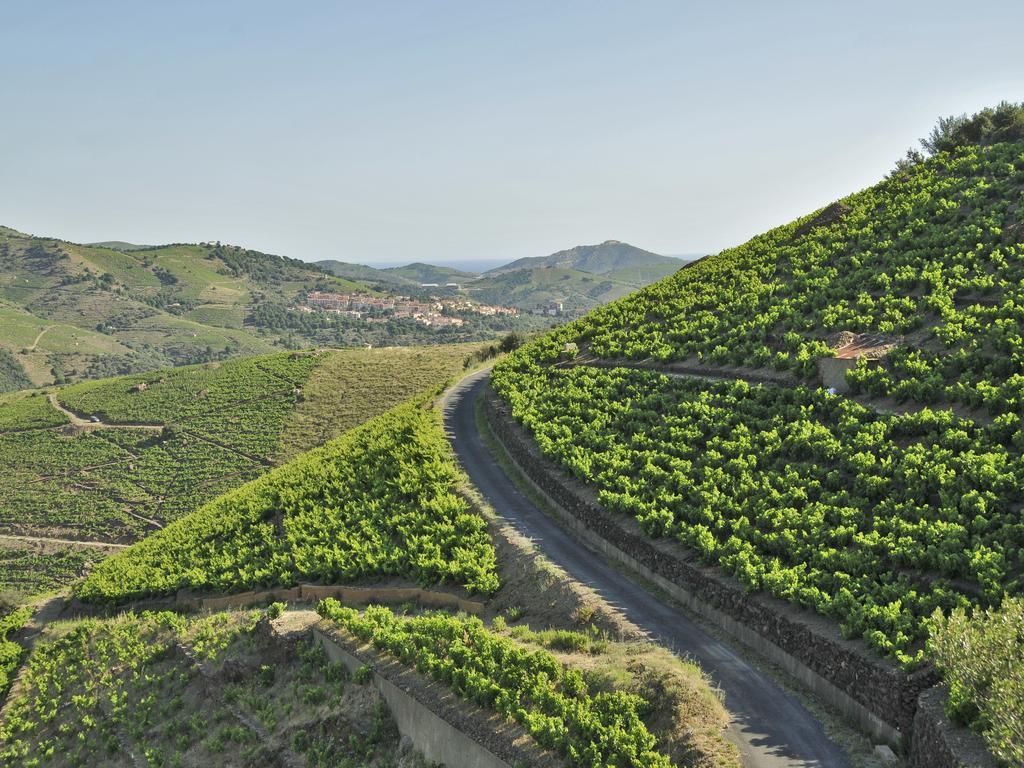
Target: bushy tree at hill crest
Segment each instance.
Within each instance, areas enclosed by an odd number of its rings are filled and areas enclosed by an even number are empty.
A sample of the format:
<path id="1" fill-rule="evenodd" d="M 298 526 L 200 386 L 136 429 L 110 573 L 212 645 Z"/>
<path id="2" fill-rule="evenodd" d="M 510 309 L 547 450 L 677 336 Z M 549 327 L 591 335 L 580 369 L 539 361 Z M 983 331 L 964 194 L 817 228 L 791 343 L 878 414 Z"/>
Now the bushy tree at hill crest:
<path id="1" fill-rule="evenodd" d="M 977 145 L 981 146 L 1003 142 L 1014 142 L 1024 140 L 1024 103 L 1015 103 L 1004 100 L 994 107 L 987 107 L 970 116 L 965 113 L 940 118 L 929 134 L 918 142 L 924 151 L 911 147 L 904 157 L 898 160 L 893 173 L 900 174 L 925 161 L 927 157 L 966 146 Z"/>
<path id="2" fill-rule="evenodd" d="M 965 114 L 941 118 L 928 136 L 920 141 L 922 148 L 931 155 L 965 146 L 1017 141 L 1024 139 L 1024 103 L 1013 103 L 1004 100 L 994 107 L 987 107 L 969 117 Z"/>

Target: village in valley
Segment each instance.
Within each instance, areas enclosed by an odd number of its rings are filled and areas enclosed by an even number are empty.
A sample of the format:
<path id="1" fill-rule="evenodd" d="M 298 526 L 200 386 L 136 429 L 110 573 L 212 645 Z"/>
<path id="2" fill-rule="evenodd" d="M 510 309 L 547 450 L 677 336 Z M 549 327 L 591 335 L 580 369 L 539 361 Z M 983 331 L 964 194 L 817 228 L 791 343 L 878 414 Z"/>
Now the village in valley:
<path id="1" fill-rule="evenodd" d="M 376 295 L 365 293 L 334 293 L 312 290 L 307 296 L 305 303 L 299 306 L 300 311 L 311 312 L 318 310 L 363 320 L 370 323 L 381 323 L 398 318 L 413 319 L 429 327 L 462 327 L 466 320 L 458 315 L 468 314 L 489 317 L 502 316 L 517 317 L 521 313 L 517 308 L 479 303 L 465 298 L 438 297 L 432 295 L 425 299 L 417 299 L 406 296 Z M 427 289 L 440 287 L 435 284 L 423 284 L 422 288 Z M 458 288 L 457 284 L 448 284 L 448 288 Z"/>

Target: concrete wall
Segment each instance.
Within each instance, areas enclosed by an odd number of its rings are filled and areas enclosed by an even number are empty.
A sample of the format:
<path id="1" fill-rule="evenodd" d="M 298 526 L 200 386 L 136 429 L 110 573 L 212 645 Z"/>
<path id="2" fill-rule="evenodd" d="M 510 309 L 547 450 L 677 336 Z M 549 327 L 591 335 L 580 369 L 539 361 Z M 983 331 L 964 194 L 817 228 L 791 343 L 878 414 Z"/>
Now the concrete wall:
<path id="1" fill-rule="evenodd" d="M 387 587 L 353 587 L 341 585 L 311 585 L 303 584 L 301 588 L 301 601 L 318 601 L 327 597 L 335 597 L 344 603 L 362 605 L 373 603 L 384 603 L 391 604 L 409 602 L 414 602 L 427 607 L 448 608 L 474 615 L 482 613 L 486 605 L 482 602 L 466 599 L 450 593 L 417 588 Z"/>
<path id="2" fill-rule="evenodd" d="M 838 393 L 845 394 L 850 392 L 850 386 L 846 379 L 846 373 L 857 365 L 857 359 L 823 358 L 818 360 L 818 368 L 823 387 L 832 388 Z"/>
<path id="3" fill-rule="evenodd" d="M 871 737 L 900 748 L 911 732 L 919 694 L 939 680 L 930 668 L 911 675 L 869 651 L 862 643 L 841 639 L 833 622 L 769 597 L 748 594 L 740 584 L 714 568 L 702 567 L 679 546 L 650 539 L 633 520 L 604 511 L 582 485 L 563 474 L 542 458 L 534 443 L 512 418 L 506 405 L 490 392 L 485 398 L 485 413 L 496 435 L 533 485 L 552 502 L 564 525 L 590 546 L 660 587 L 682 604 L 782 668 Z"/>
<path id="4" fill-rule="evenodd" d="M 277 601 L 286 602 L 294 602 L 300 600 L 300 587 L 272 589 L 232 594 L 219 597 L 199 598 L 194 598 L 192 602 L 194 606 L 206 611 L 218 611 L 233 608 L 237 608 Z"/>
<path id="5" fill-rule="evenodd" d="M 450 768 L 511 768 L 509 763 L 501 759 L 434 712 L 426 705 L 375 670 L 371 683 L 386 702 L 396 722 L 401 735 L 409 738 L 428 761 L 441 763 Z M 338 641 L 320 629 L 313 629 L 314 636 L 324 649 L 329 659 L 342 662 L 352 673 L 366 663 Z"/>

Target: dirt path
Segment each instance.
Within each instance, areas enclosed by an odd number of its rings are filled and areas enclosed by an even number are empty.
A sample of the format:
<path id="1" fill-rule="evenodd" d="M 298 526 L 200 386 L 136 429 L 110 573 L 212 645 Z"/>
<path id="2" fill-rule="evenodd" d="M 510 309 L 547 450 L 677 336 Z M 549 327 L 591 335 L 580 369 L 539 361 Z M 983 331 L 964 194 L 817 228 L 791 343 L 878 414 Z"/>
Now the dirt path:
<path id="1" fill-rule="evenodd" d="M 50 325 L 44 327 L 38 334 L 35 338 L 32 343 L 27 349 L 30 352 L 34 352 L 37 347 L 39 342 L 44 335 L 55 326 Z"/>
<path id="2" fill-rule="evenodd" d="M 139 514 L 129 509 L 124 509 L 123 512 L 141 521 L 153 526 L 158 529 L 161 529 L 165 526 L 162 522 Z"/>
<path id="3" fill-rule="evenodd" d="M 224 443 L 185 428 L 184 433 L 191 437 L 222 449 L 231 452 L 256 464 L 266 467 L 273 466 L 272 462 L 264 458 L 249 454 Z"/>
<path id="4" fill-rule="evenodd" d="M 659 365 L 642 361 L 610 360 L 588 358 L 569 363 L 556 364 L 560 368 L 583 367 L 608 369 L 623 368 L 660 374 L 675 379 L 695 379 L 707 381 L 727 381 L 742 380 L 752 385 L 767 385 L 790 388 L 805 387 L 814 388 L 813 384 L 795 379 L 791 376 L 773 371 L 742 368 L 721 368 L 710 366 L 694 366 L 681 364 Z M 981 426 L 992 422 L 992 416 L 985 411 L 977 412 L 958 403 L 944 402 L 931 405 L 911 402 L 899 403 L 891 399 L 881 399 L 865 395 L 854 396 L 848 394 L 843 396 L 861 406 L 882 415 L 901 416 L 917 413 L 928 408 L 941 408 L 951 410 L 958 416 L 975 422 Z"/>
<path id="5" fill-rule="evenodd" d="M 64 406 L 57 398 L 56 392 L 49 392 L 47 396 L 51 405 L 65 415 L 73 426 L 86 430 L 119 429 L 131 429 L 157 432 L 161 432 L 164 428 L 163 424 L 124 423 L 113 423 L 100 420 L 95 416 L 87 419 Z M 261 466 L 268 467 L 273 466 L 272 462 L 265 458 L 246 453 L 234 447 L 210 437 L 185 428 L 183 431 L 189 436 L 233 453 Z"/>
<path id="6" fill-rule="evenodd" d="M 6 542 L 29 543 L 40 543 L 54 545 L 66 545 L 87 547 L 103 549 L 120 549 L 127 548 L 130 544 L 113 543 L 89 540 L 79 540 L 56 538 L 22 535 L 0 534 L 0 543 Z"/>
<path id="7" fill-rule="evenodd" d="M 159 425 L 135 423 L 107 423 L 95 417 L 87 419 L 65 407 L 57 398 L 56 392 L 49 392 L 47 396 L 51 405 L 65 415 L 73 426 L 85 429 L 138 429 L 159 432 L 164 429 L 164 425 Z"/>
<path id="8" fill-rule="evenodd" d="M 20 642 L 25 650 L 23 660 L 27 660 L 36 642 L 50 623 L 59 619 L 64 609 L 65 601 L 65 596 L 61 594 L 44 598 L 33 605 L 33 614 L 27 623 L 10 638 Z M 13 682 L 0 707 L 0 721 L 5 721 L 8 710 L 15 698 L 12 694 L 20 685 L 28 665 L 20 662 Z"/>
<path id="9" fill-rule="evenodd" d="M 120 465 L 138 458 L 132 454 L 131 456 L 98 464 L 81 467 L 76 468 L 70 472 L 66 471 L 58 474 L 44 475 L 38 475 L 25 483 L 28 485 L 59 479 L 65 479 L 73 477 L 77 475 L 108 467 Z"/>
<path id="10" fill-rule="evenodd" d="M 256 367 L 263 372 L 286 385 L 290 388 L 288 391 L 292 391 L 297 386 L 297 382 L 288 379 L 275 371 L 256 362 Z"/>

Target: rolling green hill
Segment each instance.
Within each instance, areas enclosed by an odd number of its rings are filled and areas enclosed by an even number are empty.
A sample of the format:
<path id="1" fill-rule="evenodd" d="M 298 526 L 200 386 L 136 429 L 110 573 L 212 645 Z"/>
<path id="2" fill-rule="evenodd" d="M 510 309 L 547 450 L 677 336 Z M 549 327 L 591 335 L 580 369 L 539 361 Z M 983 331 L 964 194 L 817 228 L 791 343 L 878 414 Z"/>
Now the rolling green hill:
<path id="1" fill-rule="evenodd" d="M 275 466 L 334 437 L 422 391 L 435 388 L 457 373 L 478 344 L 400 349 L 283 353 L 157 371 L 57 388 L 0 395 L 0 590 L 30 594 L 65 585 L 111 552 L 169 524 L 222 493 L 255 478 Z"/>
<path id="2" fill-rule="evenodd" d="M 470 295 L 484 302 L 509 304 L 527 310 L 555 302 L 562 303 L 567 311 L 589 310 L 624 296 L 678 270 L 686 262 L 672 257 L 663 257 L 617 241 L 608 241 L 599 245 L 579 246 L 544 257 L 526 257 L 489 271 L 466 286 Z"/>
<path id="3" fill-rule="evenodd" d="M 404 278 L 417 284 L 428 283 L 436 283 L 443 286 L 445 283 L 452 282 L 462 283 L 478 277 L 477 273 L 465 271 L 450 267 L 438 266 L 417 262 L 405 266 L 388 268 L 381 270 L 387 274 Z"/>
<path id="4" fill-rule="evenodd" d="M 385 286 L 396 288 L 410 288 L 418 285 L 418 283 L 398 273 L 388 270 L 365 265 L 334 260 L 323 260 L 315 263 L 327 272 L 341 278 L 363 282 L 374 285 Z"/>
<path id="5" fill-rule="evenodd" d="M 43 386 L 271 352 L 283 348 L 433 345 L 491 340 L 508 331 L 533 330 L 537 319 L 468 315 L 463 326 L 430 327 L 409 317 L 377 322 L 334 314 L 303 312 L 298 308 L 309 291 L 407 294 L 420 292 L 420 277 L 463 274 L 421 265 L 409 265 L 411 279 L 395 271 L 360 268 L 354 280 L 327 273 L 322 267 L 293 259 L 222 244 L 178 244 L 139 247 L 112 241 L 109 245 L 81 245 L 55 239 L 35 237 L 0 226 L 0 393 L 31 385 Z"/>
<path id="6" fill-rule="evenodd" d="M 272 351 L 287 334 L 253 325 L 253 308 L 268 302 L 295 302 L 300 292 L 314 288 L 345 290 L 363 286 L 325 274 L 321 269 L 300 261 L 224 245 L 170 245 L 154 247 L 89 246 L 27 235 L 0 227 L 0 348 L 12 356 L 32 383 L 40 385 L 219 359 L 226 357 Z"/>
<path id="7" fill-rule="evenodd" d="M 501 303 L 527 310 L 554 302 L 562 302 L 566 310 L 586 310 L 622 297 L 635 290 L 639 285 L 614 280 L 609 277 L 560 267 L 535 267 L 485 276 L 467 286 L 469 296 L 486 303 Z"/>
<path id="8" fill-rule="evenodd" d="M 397 288 L 416 289 L 424 283 L 435 283 L 441 286 L 448 282 L 465 282 L 479 277 L 478 273 L 419 262 L 397 267 L 376 268 L 371 266 L 332 260 L 316 261 L 317 266 L 334 275 L 348 279 Z"/>
<path id="9" fill-rule="evenodd" d="M 749 590 L 765 592 L 834 619 L 845 633 L 912 668 L 936 659 L 928 643 L 931 616 L 993 607 L 1024 592 L 1024 429 L 1024 108 L 1003 105 L 976 116 L 942 124 L 926 143 L 933 157 L 912 154 L 883 182 L 736 247 L 694 263 L 677 274 L 557 330 L 498 366 L 494 385 L 551 460 L 593 489 L 606 509 L 635 519 L 649 536 L 668 540 L 738 579 Z M 972 677 L 995 682 L 954 692 L 960 716 L 984 730 L 992 749 L 1010 762 L 1024 753 L 1020 718 L 998 732 L 989 727 L 995 712 L 1024 711 L 1024 691 L 1019 684 L 1021 639 L 1006 641 Z M 947 652 L 942 663 L 951 680 L 967 680 L 955 668 L 968 662 Z M 831 389 L 822 388 L 822 373 L 839 370 Z"/>
<path id="10" fill-rule="evenodd" d="M 525 257 L 488 271 L 485 275 L 491 276 L 525 269 L 530 270 L 543 267 L 552 267 L 604 275 L 619 272 L 624 274 L 633 273 L 649 282 L 668 275 L 677 270 L 683 263 L 675 257 L 662 256 L 619 241 L 609 240 L 595 245 L 582 245 L 541 257 Z"/>
<path id="11" fill-rule="evenodd" d="M 152 249 L 157 248 L 158 246 L 134 244 L 129 242 L 113 240 L 114 241 L 103 241 L 86 244 L 93 247 L 107 248 L 124 252 Z"/>

